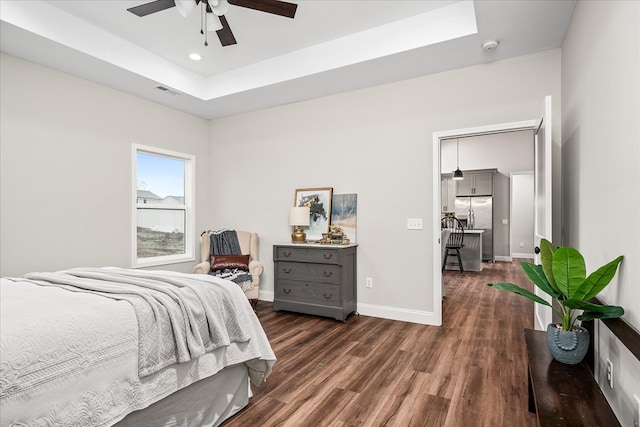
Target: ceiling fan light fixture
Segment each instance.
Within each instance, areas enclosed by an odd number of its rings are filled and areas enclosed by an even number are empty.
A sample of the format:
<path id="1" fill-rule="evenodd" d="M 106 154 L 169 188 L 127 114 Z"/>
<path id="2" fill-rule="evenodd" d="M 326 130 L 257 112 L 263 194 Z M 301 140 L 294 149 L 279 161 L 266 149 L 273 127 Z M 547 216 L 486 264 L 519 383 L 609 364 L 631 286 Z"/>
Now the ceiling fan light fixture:
<path id="1" fill-rule="evenodd" d="M 195 1 L 193 0 L 175 0 L 175 5 L 178 11 L 183 18 L 185 18 L 189 16 L 195 9 L 197 5 Z"/>
<path id="2" fill-rule="evenodd" d="M 210 3 L 212 2 L 209 2 L 211 9 L 215 15 L 220 16 L 225 15 L 228 9 L 229 5 L 228 1 L 226 0 L 219 0 L 217 1 L 213 0 L 218 4 L 214 5 Z"/>
<path id="3" fill-rule="evenodd" d="M 225 16 L 230 5 L 294 19 L 298 5 L 284 0 L 155 0 L 148 3 L 126 9 L 137 17 L 142 17 L 171 8 L 176 7 L 180 15 L 185 18 L 200 6 L 200 32 L 204 37 L 204 45 L 208 46 L 207 36 L 209 32 L 215 31 L 222 47 L 238 44 Z M 215 15 L 219 19 L 213 19 Z"/>
<path id="4" fill-rule="evenodd" d="M 218 16 L 217 16 L 213 13 L 207 12 L 206 16 L 207 18 L 207 31 L 211 32 L 221 30 L 223 27 L 221 22 Z"/>

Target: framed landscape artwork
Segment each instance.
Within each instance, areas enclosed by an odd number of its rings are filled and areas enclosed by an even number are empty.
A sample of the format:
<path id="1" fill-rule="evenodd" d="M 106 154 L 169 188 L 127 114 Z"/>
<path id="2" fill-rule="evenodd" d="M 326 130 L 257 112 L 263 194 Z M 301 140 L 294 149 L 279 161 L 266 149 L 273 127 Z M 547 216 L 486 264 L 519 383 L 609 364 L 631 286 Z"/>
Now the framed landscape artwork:
<path id="1" fill-rule="evenodd" d="M 357 213 L 357 194 L 334 194 L 332 202 L 331 225 L 337 226 L 341 227 L 344 233 L 349 239 L 351 244 L 356 243 Z"/>
<path id="2" fill-rule="evenodd" d="M 295 190 L 294 206 L 302 206 L 310 208 L 310 227 L 303 227 L 307 236 L 307 240 L 312 241 L 318 240 L 322 238 L 322 234 L 328 232 L 331 219 L 332 187 L 324 187 L 320 188 L 301 188 Z"/>

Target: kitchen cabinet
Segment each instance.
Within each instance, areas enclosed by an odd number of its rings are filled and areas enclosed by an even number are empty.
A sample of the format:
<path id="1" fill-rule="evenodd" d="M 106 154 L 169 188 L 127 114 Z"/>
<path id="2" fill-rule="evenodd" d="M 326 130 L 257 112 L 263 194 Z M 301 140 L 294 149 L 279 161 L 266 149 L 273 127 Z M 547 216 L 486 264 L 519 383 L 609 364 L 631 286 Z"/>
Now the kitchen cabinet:
<path id="1" fill-rule="evenodd" d="M 478 172 L 464 171 L 464 179 L 456 181 L 456 196 L 489 196 L 493 194 L 493 172 Z"/>
<path id="2" fill-rule="evenodd" d="M 452 180 L 452 174 L 442 174 L 441 179 L 441 212 L 453 212 L 455 209 L 456 185 L 456 181 Z"/>

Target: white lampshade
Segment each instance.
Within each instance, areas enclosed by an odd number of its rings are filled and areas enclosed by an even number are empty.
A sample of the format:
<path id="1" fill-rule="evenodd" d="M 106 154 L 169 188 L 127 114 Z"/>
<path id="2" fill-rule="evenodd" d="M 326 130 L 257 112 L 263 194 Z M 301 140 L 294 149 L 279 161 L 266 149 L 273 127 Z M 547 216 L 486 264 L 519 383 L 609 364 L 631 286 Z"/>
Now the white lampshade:
<path id="1" fill-rule="evenodd" d="M 291 207 L 289 217 L 289 224 L 292 226 L 310 226 L 310 207 Z"/>
<path id="2" fill-rule="evenodd" d="M 191 14 L 196 8 L 196 4 L 195 0 L 175 0 L 175 5 L 177 9 L 181 16 L 185 18 Z"/>

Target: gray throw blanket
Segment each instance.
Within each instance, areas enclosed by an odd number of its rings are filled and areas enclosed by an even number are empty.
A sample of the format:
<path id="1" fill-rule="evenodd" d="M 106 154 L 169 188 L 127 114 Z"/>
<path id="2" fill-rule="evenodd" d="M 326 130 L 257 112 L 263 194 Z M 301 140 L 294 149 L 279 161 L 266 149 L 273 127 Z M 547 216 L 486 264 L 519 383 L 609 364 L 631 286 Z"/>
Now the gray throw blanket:
<path id="1" fill-rule="evenodd" d="M 242 328 L 237 315 L 238 309 L 229 290 L 219 285 L 193 278 L 151 271 L 116 269 L 101 269 L 81 268 L 52 273 L 31 273 L 24 277 L 40 285 L 58 286 L 72 291 L 92 293 L 119 300 L 126 300 L 133 306 L 138 320 L 139 338 L 139 376 L 146 376 L 174 363 L 184 363 L 223 346 L 228 346 L 231 342 L 240 343 L 250 341 L 250 335 Z"/>
<path id="2" fill-rule="evenodd" d="M 240 245 L 235 230 L 222 229 L 217 231 L 209 231 L 210 237 L 210 255 L 242 255 Z"/>
<path id="3" fill-rule="evenodd" d="M 222 229 L 217 231 L 208 231 L 210 238 L 210 256 L 221 255 L 242 255 L 240 244 L 235 230 Z M 209 274 L 218 277 L 230 280 L 239 285 L 242 289 L 245 292 L 253 288 L 251 272 L 237 269 L 232 270 L 224 270 L 210 271 Z"/>

